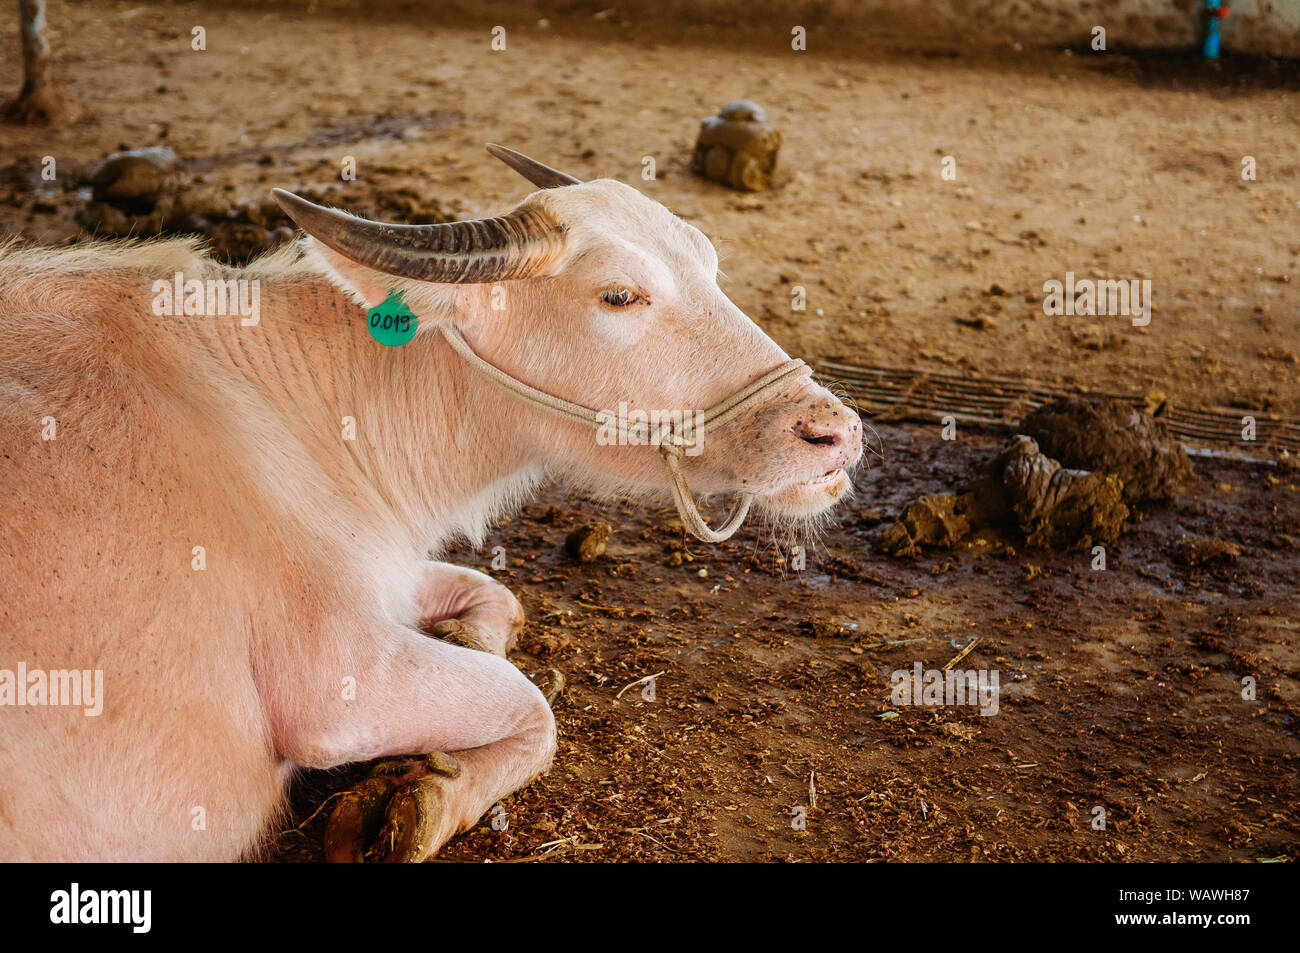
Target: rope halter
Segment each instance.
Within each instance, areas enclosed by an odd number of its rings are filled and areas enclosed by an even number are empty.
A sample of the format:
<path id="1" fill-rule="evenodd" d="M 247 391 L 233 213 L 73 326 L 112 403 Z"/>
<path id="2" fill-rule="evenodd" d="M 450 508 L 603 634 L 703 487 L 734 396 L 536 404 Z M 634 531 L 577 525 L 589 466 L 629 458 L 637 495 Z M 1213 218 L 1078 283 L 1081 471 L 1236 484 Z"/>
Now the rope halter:
<path id="1" fill-rule="evenodd" d="M 690 442 L 670 427 L 657 429 L 649 435 L 649 444 L 657 448 L 665 461 L 674 502 L 684 525 L 695 536 L 704 542 L 717 543 L 730 538 L 744 522 L 754 498 L 754 494 L 742 493 L 725 523 L 716 531 L 708 526 L 692 497 L 679 460 L 687 449 L 696 446 L 707 430 L 721 426 L 768 399 L 776 391 L 795 379 L 811 374 L 804 360 L 792 359 L 777 367 L 698 416 Z M 454 325 L 444 323 L 438 326 L 448 343 L 468 364 L 494 386 L 530 406 L 566 421 L 600 430 L 610 425 L 596 410 L 568 401 L 532 387 L 486 361 L 475 352 Z M 617 421 L 617 432 L 631 443 L 640 442 L 640 435 L 630 433 L 625 420 Z"/>

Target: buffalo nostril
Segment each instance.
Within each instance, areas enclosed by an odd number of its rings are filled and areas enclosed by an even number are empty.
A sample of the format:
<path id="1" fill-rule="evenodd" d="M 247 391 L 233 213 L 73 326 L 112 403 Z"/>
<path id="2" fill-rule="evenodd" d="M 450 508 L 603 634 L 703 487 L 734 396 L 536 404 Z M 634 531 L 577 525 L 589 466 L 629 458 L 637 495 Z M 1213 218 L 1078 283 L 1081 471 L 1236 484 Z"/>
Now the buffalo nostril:
<path id="1" fill-rule="evenodd" d="M 839 443 L 839 439 L 835 434 L 831 433 L 818 434 L 812 432 L 802 425 L 798 425 L 792 428 L 793 433 L 806 443 L 817 446 L 834 446 Z"/>

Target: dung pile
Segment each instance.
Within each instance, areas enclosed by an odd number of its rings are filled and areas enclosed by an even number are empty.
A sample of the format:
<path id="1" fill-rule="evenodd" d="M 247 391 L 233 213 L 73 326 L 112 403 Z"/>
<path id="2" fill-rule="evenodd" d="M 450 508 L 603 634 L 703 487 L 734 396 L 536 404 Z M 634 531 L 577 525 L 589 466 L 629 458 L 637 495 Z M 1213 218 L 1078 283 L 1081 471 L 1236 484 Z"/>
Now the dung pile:
<path id="1" fill-rule="evenodd" d="M 581 562 L 593 562 L 605 554 L 607 542 L 612 534 L 612 527 L 604 521 L 592 520 L 567 535 L 565 542 L 565 551 L 571 557 Z"/>
<path id="2" fill-rule="evenodd" d="M 1105 398 L 1067 397 L 1041 408 L 1022 420 L 1020 431 L 1034 438 L 1044 453 L 1068 467 L 1113 473 L 1123 481 L 1125 501 L 1130 504 L 1151 500 L 1167 499 L 1193 478 L 1190 462 L 1184 448 L 1169 435 L 1165 421 L 1153 417 L 1118 399 Z"/>
<path id="3" fill-rule="evenodd" d="M 878 548 L 891 555 L 914 556 L 923 546 L 953 547 L 971 534 L 986 529 L 1019 531 L 1029 546 L 1056 548 L 1112 543 L 1122 532 L 1130 507 L 1146 501 L 1167 499 L 1194 477 L 1185 449 L 1169 435 L 1166 424 L 1118 399 L 1069 396 L 1040 409 L 1022 421 L 1022 431 L 1006 449 L 981 466 L 982 476 L 958 488 L 955 494 L 923 497 L 910 504 L 900 520 L 878 537 Z"/>
<path id="4" fill-rule="evenodd" d="M 763 191 L 771 186 L 781 142 L 781 134 L 767 119 L 763 109 L 748 99 L 725 104 L 718 116 L 703 119 L 690 165 L 694 173 L 741 191 Z"/>
<path id="5" fill-rule="evenodd" d="M 1115 475 L 1066 468 L 1041 452 L 1034 438 L 1018 434 L 1008 447 L 981 467 L 985 474 L 959 487 L 956 494 L 920 498 L 909 506 L 900 520 L 884 531 L 878 539 L 879 549 L 893 556 L 916 556 L 923 546 L 950 547 L 982 529 L 1019 530 L 1031 547 L 1064 548 L 1113 542 L 1121 533 L 1129 511 L 1123 500 L 1123 484 Z"/>

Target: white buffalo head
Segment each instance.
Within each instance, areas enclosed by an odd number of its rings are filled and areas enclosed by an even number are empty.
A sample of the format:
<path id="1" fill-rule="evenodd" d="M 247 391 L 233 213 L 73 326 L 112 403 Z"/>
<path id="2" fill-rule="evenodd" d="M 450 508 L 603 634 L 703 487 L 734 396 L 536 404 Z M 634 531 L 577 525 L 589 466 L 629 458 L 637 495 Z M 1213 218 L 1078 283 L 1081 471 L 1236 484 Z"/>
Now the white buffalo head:
<path id="1" fill-rule="evenodd" d="M 626 184 L 606 179 L 582 182 L 512 151 L 493 146 L 489 149 L 540 188 L 507 215 L 479 221 L 407 226 L 370 222 L 276 191 L 282 206 L 314 240 L 313 249 L 339 283 L 371 308 L 399 287 L 424 326 L 453 321 L 475 352 L 508 374 L 542 391 L 588 407 L 688 414 L 712 407 L 790 358 L 719 289 L 716 250 L 702 232 Z M 750 494 L 762 512 L 782 523 L 801 525 L 829 508 L 852 488 L 849 472 L 862 455 L 862 425 L 857 413 L 807 376 L 797 376 L 740 416 L 715 430 L 681 464 L 692 489 L 699 492 Z M 659 455 L 642 446 L 608 445 L 591 431 L 538 413 L 530 432 L 536 454 L 584 488 L 625 496 L 663 493 L 667 482 Z M 521 416 L 535 412 L 502 396 L 503 413 Z"/>

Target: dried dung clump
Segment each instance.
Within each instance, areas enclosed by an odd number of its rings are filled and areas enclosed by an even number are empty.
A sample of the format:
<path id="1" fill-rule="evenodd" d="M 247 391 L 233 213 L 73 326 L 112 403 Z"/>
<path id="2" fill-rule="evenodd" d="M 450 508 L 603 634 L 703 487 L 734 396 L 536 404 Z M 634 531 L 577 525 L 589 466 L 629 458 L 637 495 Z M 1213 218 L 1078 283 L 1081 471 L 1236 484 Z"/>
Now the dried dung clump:
<path id="1" fill-rule="evenodd" d="M 1018 528 L 1032 547 L 1063 548 L 1113 542 L 1121 533 L 1129 511 L 1123 500 L 1123 485 L 1115 475 L 1070 469 L 1043 454 L 1034 439 L 1019 434 L 1009 447 L 981 466 L 985 474 L 959 488 L 957 494 L 923 497 L 911 504 L 900 519 L 878 538 L 879 549 L 895 556 L 916 556 L 922 546 L 951 547 L 978 530 Z"/>
<path id="2" fill-rule="evenodd" d="M 1209 563 L 1235 561 L 1240 555 L 1240 549 L 1234 544 L 1222 539 L 1198 536 L 1183 536 L 1176 545 L 1175 554 L 1178 561 L 1187 566 L 1197 566 Z"/>
<path id="3" fill-rule="evenodd" d="M 1165 423 L 1116 398 L 1066 397 L 1039 409 L 1022 421 L 1021 432 L 1033 437 L 1046 455 L 1068 467 L 1114 474 L 1123 482 L 1125 502 L 1129 504 L 1170 498 L 1180 486 L 1191 481 L 1193 474 L 1188 456 L 1179 442 L 1170 436 Z"/>
<path id="4" fill-rule="evenodd" d="M 607 543 L 612 533 L 612 527 L 604 521 L 590 521 L 566 536 L 565 549 L 569 556 L 581 562 L 592 562 L 604 555 Z"/>
<path id="5" fill-rule="evenodd" d="M 717 116 L 702 120 L 699 134 L 693 153 L 691 167 L 696 174 L 738 190 L 749 191 L 762 191 L 770 188 L 781 143 L 781 134 L 767 119 L 764 110 L 750 100 L 740 100 L 725 105 Z"/>
<path id="6" fill-rule="evenodd" d="M 972 533 L 972 526 L 968 513 L 972 498 L 967 493 L 954 495 L 921 497 L 908 506 L 900 520 L 887 529 L 879 539 L 879 548 L 892 555 L 917 556 L 920 546 L 950 548 Z"/>

